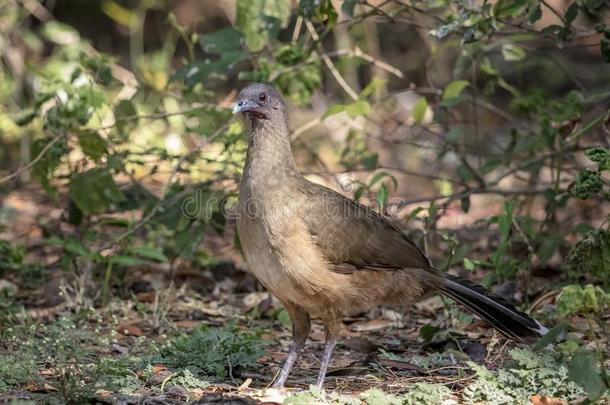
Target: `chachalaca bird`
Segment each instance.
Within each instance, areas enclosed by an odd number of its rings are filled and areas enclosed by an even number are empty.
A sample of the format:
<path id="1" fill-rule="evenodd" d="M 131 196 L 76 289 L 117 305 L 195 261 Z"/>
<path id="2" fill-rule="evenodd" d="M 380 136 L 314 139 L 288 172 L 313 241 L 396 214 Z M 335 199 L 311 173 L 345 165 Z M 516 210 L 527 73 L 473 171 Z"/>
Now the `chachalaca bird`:
<path id="1" fill-rule="evenodd" d="M 249 130 L 248 147 L 239 196 L 239 213 L 237 224 L 241 246 L 249 267 L 256 277 L 284 306 L 292 320 L 293 343 L 274 387 L 283 386 L 310 332 L 310 316 L 320 317 L 325 329 L 325 345 L 317 382 L 318 387 L 322 387 L 336 341 L 343 327 L 342 318 L 381 305 L 402 305 L 412 303 L 433 292 L 439 292 L 459 302 L 487 321 L 509 338 L 523 342 L 545 334 L 547 329 L 529 316 L 519 311 L 502 299 L 465 280 L 438 272 L 422 252 L 402 231 L 376 212 L 330 189 L 305 179 L 297 168 L 291 152 L 286 107 L 280 95 L 273 87 L 263 84 L 252 84 L 242 90 L 233 109 L 234 114 L 241 113 Z"/>

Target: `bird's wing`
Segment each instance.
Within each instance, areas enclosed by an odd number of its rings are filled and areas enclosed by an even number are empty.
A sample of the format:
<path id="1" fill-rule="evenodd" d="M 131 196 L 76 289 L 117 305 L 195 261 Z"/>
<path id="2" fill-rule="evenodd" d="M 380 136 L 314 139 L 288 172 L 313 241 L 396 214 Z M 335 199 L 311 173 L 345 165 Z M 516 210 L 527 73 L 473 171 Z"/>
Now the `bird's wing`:
<path id="1" fill-rule="evenodd" d="M 431 265 L 428 259 L 414 243 L 402 232 L 383 217 L 372 210 L 323 186 L 307 181 L 299 190 L 306 195 L 304 199 L 307 203 L 302 205 L 300 216 L 305 223 L 314 241 L 337 272 L 350 273 L 358 269 L 377 270 L 392 270 L 408 268 L 430 269 Z"/>

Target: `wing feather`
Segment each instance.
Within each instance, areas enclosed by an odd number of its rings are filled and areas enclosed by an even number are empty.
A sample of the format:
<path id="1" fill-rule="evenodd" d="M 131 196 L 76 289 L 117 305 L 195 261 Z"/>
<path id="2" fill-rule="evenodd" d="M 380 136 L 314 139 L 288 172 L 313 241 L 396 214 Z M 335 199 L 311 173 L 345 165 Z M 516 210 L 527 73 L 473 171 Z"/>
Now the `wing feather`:
<path id="1" fill-rule="evenodd" d="M 363 269 L 377 271 L 384 271 L 408 268 L 431 269 L 431 263 L 418 247 L 400 230 L 385 218 L 374 211 L 326 187 L 307 181 L 300 189 L 306 196 L 307 204 L 303 204 L 303 211 L 301 215 L 313 239 L 330 263 L 334 264 L 336 272 L 349 273 Z"/>

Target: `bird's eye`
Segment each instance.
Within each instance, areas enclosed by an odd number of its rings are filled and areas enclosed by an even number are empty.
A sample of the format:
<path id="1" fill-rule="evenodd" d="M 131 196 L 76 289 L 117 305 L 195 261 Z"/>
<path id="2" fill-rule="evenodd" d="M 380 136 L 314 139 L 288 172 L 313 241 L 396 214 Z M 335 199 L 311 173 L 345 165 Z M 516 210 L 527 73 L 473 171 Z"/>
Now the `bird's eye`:
<path id="1" fill-rule="evenodd" d="M 259 99 L 261 102 L 265 102 L 267 99 L 267 95 L 264 93 L 260 93 L 259 98 Z"/>

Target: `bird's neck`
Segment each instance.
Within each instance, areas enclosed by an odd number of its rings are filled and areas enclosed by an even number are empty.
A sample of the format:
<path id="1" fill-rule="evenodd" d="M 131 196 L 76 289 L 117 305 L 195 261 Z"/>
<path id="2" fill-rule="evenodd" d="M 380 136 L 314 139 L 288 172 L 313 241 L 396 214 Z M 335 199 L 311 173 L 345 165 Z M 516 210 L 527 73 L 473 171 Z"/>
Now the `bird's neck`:
<path id="1" fill-rule="evenodd" d="M 297 168 L 291 152 L 288 129 L 285 120 L 269 120 L 261 124 L 252 127 L 249 137 L 249 142 L 244 171 L 244 180 L 253 182 L 264 187 L 282 183 L 288 179 L 301 176 Z"/>

